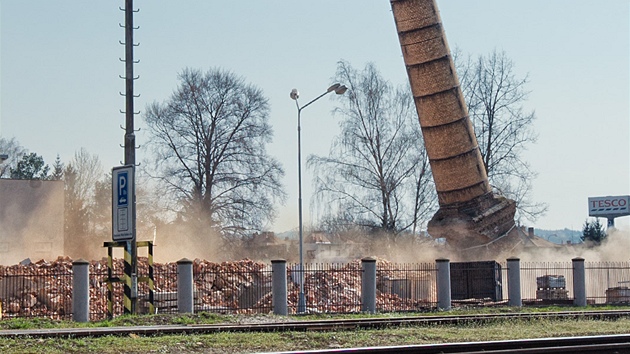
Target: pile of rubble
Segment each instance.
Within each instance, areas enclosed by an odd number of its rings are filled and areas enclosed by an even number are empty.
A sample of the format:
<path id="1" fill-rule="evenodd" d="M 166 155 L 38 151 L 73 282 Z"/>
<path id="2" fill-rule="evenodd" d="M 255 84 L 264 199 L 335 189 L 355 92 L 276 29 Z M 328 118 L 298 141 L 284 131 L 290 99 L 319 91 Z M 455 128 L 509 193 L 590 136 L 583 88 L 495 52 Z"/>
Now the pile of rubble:
<path id="1" fill-rule="evenodd" d="M 3 314 L 12 316 L 29 317 L 52 317 L 57 318 L 67 316 L 71 313 L 72 279 L 71 260 L 61 257 L 53 262 L 40 261 L 33 263 L 29 260 L 23 261 L 19 264 L 10 266 L 0 266 L 0 299 L 2 303 Z"/>
<path id="2" fill-rule="evenodd" d="M 67 257 L 60 257 L 51 262 L 44 261 L 32 262 L 28 260 L 12 266 L 0 266 L 0 297 L 5 315 L 11 317 L 36 317 L 67 318 L 71 317 L 72 285 L 72 260 Z M 250 260 L 217 263 L 196 259 L 193 263 L 196 311 L 206 311 L 232 313 L 268 313 L 272 311 L 272 274 L 270 265 Z M 361 264 L 359 260 L 342 265 L 334 265 L 315 270 L 307 269 L 304 274 L 304 288 L 309 312 L 323 312 L 336 313 L 361 311 Z M 377 308 L 385 310 L 417 310 L 427 306 L 435 298 L 434 279 L 430 272 L 404 271 L 403 276 L 412 280 L 403 280 L 397 265 L 378 259 Z M 177 272 L 177 263 L 155 263 L 154 268 L 154 290 L 156 307 L 163 312 L 176 312 Z M 108 291 L 108 280 L 107 259 L 90 262 L 90 311 L 92 320 L 106 318 Z M 288 269 L 289 287 L 288 292 L 289 310 L 296 311 L 299 289 L 298 277 Z M 122 313 L 123 283 L 113 283 L 114 311 L 115 315 Z M 148 277 L 149 269 L 147 259 L 140 256 L 138 263 L 138 277 Z M 112 277 L 121 279 L 124 267 L 122 259 L 114 259 Z M 147 282 L 138 282 L 139 301 L 146 303 L 149 291 Z"/>

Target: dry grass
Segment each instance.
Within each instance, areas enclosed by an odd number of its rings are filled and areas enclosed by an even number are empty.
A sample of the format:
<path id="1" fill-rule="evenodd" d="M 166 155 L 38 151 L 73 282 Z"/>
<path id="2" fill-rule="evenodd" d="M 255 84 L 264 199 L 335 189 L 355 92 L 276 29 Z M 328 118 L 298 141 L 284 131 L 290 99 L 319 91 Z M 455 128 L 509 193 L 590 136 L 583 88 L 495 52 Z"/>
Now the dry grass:
<path id="1" fill-rule="evenodd" d="M 497 340 L 623 333 L 630 327 L 630 319 L 622 319 L 614 321 L 588 320 L 541 320 L 505 320 L 484 324 L 473 324 L 441 326 L 420 326 L 398 327 L 376 330 L 366 330 L 315 332 L 238 333 L 220 333 L 204 335 L 172 335 L 151 337 L 131 336 L 93 338 L 63 339 L 0 339 L 0 353 L 145 353 L 149 352 L 206 353 L 242 353 L 375 346 Z M 173 322 L 186 323 L 190 318 L 185 320 L 180 316 Z M 234 318 L 223 318 L 219 321 L 232 322 Z M 125 322 L 130 324 L 139 322 L 135 320 Z"/>

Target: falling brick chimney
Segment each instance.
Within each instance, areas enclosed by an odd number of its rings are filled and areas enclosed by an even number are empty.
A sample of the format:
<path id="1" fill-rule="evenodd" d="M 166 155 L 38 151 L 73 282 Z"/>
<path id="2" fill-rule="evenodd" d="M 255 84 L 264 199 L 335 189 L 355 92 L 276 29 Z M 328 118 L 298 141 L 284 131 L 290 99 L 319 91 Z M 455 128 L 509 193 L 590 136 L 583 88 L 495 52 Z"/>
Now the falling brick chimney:
<path id="1" fill-rule="evenodd" d="M 507 234 L 514 226 L 515 202 L 492 192 L 481 155 L 444 32 L 435 0 L 390 0 L 405 63 L 436 187 L 440 207 L 428 225 L 428 231 L 433 237 L 446 239 L 448 243 L 460 249 L 464 249 L 493 243 Z"/>

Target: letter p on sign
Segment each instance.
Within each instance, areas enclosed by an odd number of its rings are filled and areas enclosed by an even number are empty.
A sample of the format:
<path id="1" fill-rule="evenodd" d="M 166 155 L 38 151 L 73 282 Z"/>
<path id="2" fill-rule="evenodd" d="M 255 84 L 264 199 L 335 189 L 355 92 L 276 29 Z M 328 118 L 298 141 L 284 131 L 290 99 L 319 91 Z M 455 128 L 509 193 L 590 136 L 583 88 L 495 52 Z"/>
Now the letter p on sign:
<path id="1" fill-rule="evenodd" d="M 120 172 L 118 175 L 118 183 L 117 181 L 118 189 L 118 199 L 117 197 L 118 202 L 118 206 L 124 206 L 128 205 L 128 195 L 129 197 L 128 188 L 128 173 L 129 172 L 125 171 L 124 172 Z"/>

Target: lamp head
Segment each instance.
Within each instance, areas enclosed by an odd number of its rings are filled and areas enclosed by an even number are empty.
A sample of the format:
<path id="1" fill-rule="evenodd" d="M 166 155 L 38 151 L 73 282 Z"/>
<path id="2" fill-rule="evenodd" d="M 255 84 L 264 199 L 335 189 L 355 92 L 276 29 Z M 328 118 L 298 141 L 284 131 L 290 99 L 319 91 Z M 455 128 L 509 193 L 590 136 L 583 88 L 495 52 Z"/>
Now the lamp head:
<path id="1" fill-rule="evenodd" d="M 336 88 L 335 89 L 335 93 L 339 95 L 344 94 L 347 90 L 348 89 L 345 85 L 341 85 Z"/>
<path id="2" fill-rule="evenodd" d="M 336 91 L 341 85 L 338 83 L 336 83 L 332 85 L 327 89 L 327 92 Z"/>
<path id="3" fill-rule="evenodd" d="M 6 154 L 0 154 L 0 162 L 2 162 L 8 159 L 8 155 Z"/>
<path id="4" fill-rule="evenodd" d="M 294 100 L 297 100 L 299 98 L 299 94 L 298 90 L 294 88 L 290 93 L 290 98 Z"/>

